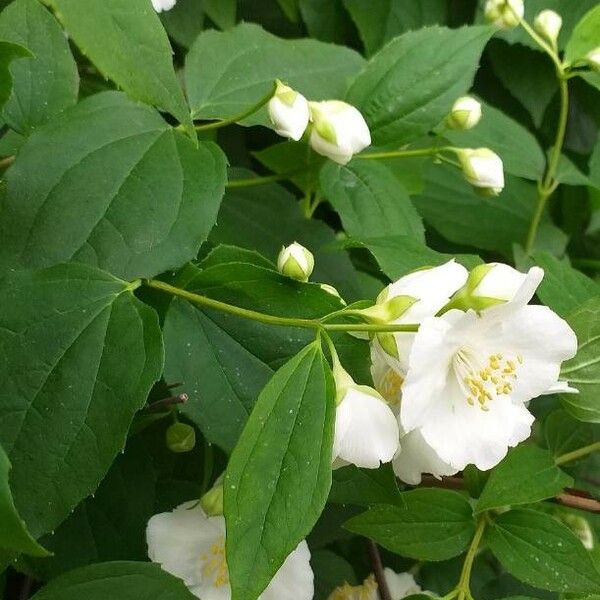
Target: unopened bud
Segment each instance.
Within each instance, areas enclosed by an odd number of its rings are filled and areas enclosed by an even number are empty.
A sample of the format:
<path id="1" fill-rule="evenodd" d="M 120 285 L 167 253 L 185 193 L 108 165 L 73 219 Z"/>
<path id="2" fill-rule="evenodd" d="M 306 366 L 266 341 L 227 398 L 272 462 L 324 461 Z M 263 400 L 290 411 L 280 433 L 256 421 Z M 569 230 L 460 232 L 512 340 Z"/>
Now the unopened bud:
<path id="1" fill-rule="evenodd" d="M 554 11 L 549 9 L 541 11 L 535 18 L 534 23 L 534 29 L 545 39 L 555 46 L 557 41 L 560 30 L 562 26 L 562 19 L 560 15 Z"/>
<path id="2" fill-rule="evenodd" d="M 216 482 L 215 486 L 203 495 L 200 501 L 201 507 L 208 516 L 218 516 L 223 515 L 223 485 Z"/>
<path id="3" fill-rule="evenodd" d="M 456 100 L 446 120 L 447 126 L 453 129 L 471 129 L 480 121 L 482 114 L 481 104 L 474 98 L 467 95 Z"/>
<path id="4" fill-rule="evenodd" d="M 460 149 L 457 153 L 464 174 L 467 181 L 481 193 L 488 196 L 496 196 L 504 189 L 504 177 L 503 164 L 501 158 L 491 150 L 487 148 L 480 148 L 478 149 Z"/>
<path id="5" fill-rule="evenodd" d="M 524 15 L 524 4 L 523 0 L 487 0 L 484 10 L 484 15 L 486 20 L 504 29 L 510 29 L 517 26 Z"/>
<path id="6" fill-rule="evenodd" d="M 383 324 L 392 323 L 398 319 L 418 300 L 410 296 L 400 295 L 376 304 L 370 307 L 359 311 L 364 318 L 372 323 Z"/>
<path id="7" fill-rule="evenodd" d="M 280 135 L 298 141 L 304 133 L 309 123 L 309 110 L 306 98 L 277 79 L 275 92 L 268 104 L 268 110 L 271 122 L 274 126 L 276 132 Z"/>
<path id="8" fill-rule="evenodd" d="M 151 0 L 154 10 L 159 13 L 163 11 L 168 11 L 172 9 L 175 5 L 177 0 Z"/>
<path id="9" fill-rule="evenodd" d="M 282 248 L 279 254 L 277 264 L 279 272 L 284 275 L 296 280 L 306 282 L 312 273 L 314 266 L 314 259 L 313 254 L 299 243 L 295 242 L 290 245 Z"/>
<path id="10" fill-rule="evenodd" d="M 569 513 L 561 512 L 558 516 L 571 530 L 580 540 L 585 548 L 588 550 L 593 550 L 594 546 L 594 535 L 587 519 L 573 513 Z"/>
<path id="11" fill-rule="evenodd" d="M 340 164 L 345 164 L 350 161 L 353 155 L 361 151 L 372 143 L 369 129 L 363 116 L 354 106 L 338 100 L 320 102 L 309 102 L 310 116 L 313 125 L 310 136 L 310 145 L 317 153 L 327 157 Z"/>
<path id="12" fill-rule="evenodd" d="M 600 46 L 591 51 L 586 55 L 585 60 L 589 67 L 597 71 L 600 71 Z"/>
<path id="13" fill-rule="evenodd" d="M 191 451 L 195 446 L 196 437 L 194 428 L 186 423 L 176 422 L 169 427 L 166 432 L 166 445 L 172 452 L 179 453 L 183 453 Z"/>

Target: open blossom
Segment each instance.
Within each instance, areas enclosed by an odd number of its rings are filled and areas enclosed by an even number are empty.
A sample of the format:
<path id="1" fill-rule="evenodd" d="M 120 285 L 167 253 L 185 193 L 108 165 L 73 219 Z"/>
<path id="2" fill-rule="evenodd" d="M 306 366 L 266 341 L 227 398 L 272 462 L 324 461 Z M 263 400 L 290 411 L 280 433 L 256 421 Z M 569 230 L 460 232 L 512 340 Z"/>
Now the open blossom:
<path id="1" fill-rule="evenodd" d="M 338 587 L 329 595 L 328 600 L 379 600 L 378 586 L 372 573 L 365 579 L 361 585 L 352 586 L 347 583 Z M 384 570 L 384 576 L 392 600 L 400 600 L 410 595 L 429 592 L 422 592 L 421 587 L 416 583 L 412 574 L 408 573 L 397 573 L 387 567 Z"/>
<path id="2" fill-rule="evenodd" d="M 308 103 L 305 97 L 296 91 L 277 80 L 275 93 L 268 104 L 268 110 L 270 119 L 274 126 L 276 132 L 280 135 L 296 141 L 300 140 L 308 125 L 309 121 L 309 112 Z"/>
<path id="3" fill-rule="evenodd" d="M 204 600 L 231 600 L 231 593 L 228 570 L 225 558 L 225 522 L 223 516 L 207 516 L 198 502 L 193 501 L 182 504 L 172 511 L 155 515 L 149 520 L 146 532 L 149 558 L 154 562 L 159 563 L 164 570 L 181 579 L 195 596 Z M 288 557 L 259 598 L 261 600 L 312 600 L 314 591 L 313 574 L 310 564 L 310 552 L 304 540 Z"/>
<path id="4" fill-rule="evenodd" d="M 397 419 L 383 397 L 375 390 L 367 386 L 357 384 L 341 366 L 335 357 L 333 371 L 336 388 L 336 408 L 335 431 L 333 447 L 333 463 L 335 467 L 351 464 L 366 468 L 378 468 L 380 464 L 391 461 L 398 449 L 399 435 Z"/>
<path id="5" fill-rule="evenodd" d="M 444 462 L 459 470 L 472 463 L 482 470 L 491 469 L 505 456 L 509 448 L 529 437 L 533 417 L 524 404 L 545 392 L 558 381 L 561 363 L 574 355 L 577 347 L 576 337 L 567 323 L 546 307 L 507 303 L 480 312 L 451 310 L 438 317 L 427 318 L 421 326 L 412 346 L 408 373 L 402 387 L 401 422 L 406 431 L 419 430 L 424 439 Z"/>
<path id="6" fill-rule="evenodd" d="M 168 11 L 172 9 L 175 5 L 177 0 L 151 0 L 153 7 L 156 12 Z"/>
<path id="7" fill-rule="evenodd" d="M 361 113 L 354 106 L 338 100 L 330 100 L 319 102 L 309 102 L 310 115 L 313 125 L 310 136 L 310 145 L 317 153 L 327 157 L 340 164 L 345 164 L 349 162 L 354 154 L 358 153 L 371 144 L 371 138 L 368 126 Z"/>

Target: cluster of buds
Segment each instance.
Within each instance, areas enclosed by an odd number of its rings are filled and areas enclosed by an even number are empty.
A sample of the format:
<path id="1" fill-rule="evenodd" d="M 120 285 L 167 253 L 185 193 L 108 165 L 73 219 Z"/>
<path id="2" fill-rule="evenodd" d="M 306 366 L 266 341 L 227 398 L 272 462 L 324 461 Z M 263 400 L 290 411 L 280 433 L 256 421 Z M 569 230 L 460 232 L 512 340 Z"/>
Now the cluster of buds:
<path id="1" fill-rule="evenodd" d="M 352 156 L 370 145 L 371 141 L 370 132 L 365 120 L 360 112 L 353 106 L 338 100 L 330 100 L 318 102 L 310 102 L 301 94 L 277 80 L 275 92 L 268 105 L 269 116 L 276 132 L 282 136 L 297 141 L 308 132 L 309 143 L 316 152 L 340 164 L 345 164 L 351 160 Z"/>

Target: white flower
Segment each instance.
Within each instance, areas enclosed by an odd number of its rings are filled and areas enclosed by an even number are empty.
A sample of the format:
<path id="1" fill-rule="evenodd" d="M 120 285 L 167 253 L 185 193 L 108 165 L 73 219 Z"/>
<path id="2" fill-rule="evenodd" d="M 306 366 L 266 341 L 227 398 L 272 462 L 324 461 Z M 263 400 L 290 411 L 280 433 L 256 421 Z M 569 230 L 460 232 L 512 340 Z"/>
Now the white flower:
<path id="1" fill-rule="evenodd" d="M 159 563 L 164 570 L 182 579 L 193 594 L 203 600 L 231 600 L 228 569 L 225 559 L 225 522 L 222 516 L 208 517 L 197 502 L 191 501 L 181 505 L 171 512 L 161 513 L 153 516 L 148 523 L 146 534 L 150 561 Z M 310 552 L 304 540 L 298 546 L 287 558 L 259 599 L 264 600 L 312 600 L 314 591 L 312 570 L 310 566 Z"/>
<path id="2" fill-rule="evenodd" d="M 487 0 L 484 10 L 484 15 L 486 20 L 502 28 L 507 29 L 513 28 L 517 26 L 524 15 L 524 4 L 523 0 Z"/>
<path id="3" fill-rule="evenodd" d="M 481 118 L 482 112 L 481 103 L 471 96 L 465 96 L 457 99 L 452 107 L 451 111 L 446 120 L 447 126 L 454 129 L 470 129 L 477 125 Z"/>
<path id="4" fill-rule="evenodd" d="M 151 0 L 154 10 L 159 13 L 163 11 L 168 11 L 172 9 L 175 5 L 177 0 Z"/>
<path id="5" fill-rule="evenodd" d="M 336 588 L 329 596 L 328 600 L 379 600 L 378 586 L 372 573 L 365 579 L 361 585 L 351 586 L 347 583 Z M 391 569 L 387 567 L 384 570 L 384 577 L 392 600 L 401 600 L 406 597 L 415 594 L 429 592 L 422 592 L 421 587 L 416 583 L 412 574 L 408 573 L 396 573 Z"/>
<path id="6" fill-rule="evenodd" d="M 547 9 L 540 12 L 534 19 L 534 29 L 543 37 L 553 45 L 556 44 L 560 30 L 562 26 L 562 19 L 560 15 L 554 11 L 549 9 Z"/>
<path id="7" fill-rule="evenodd" d="M 341 101 L 330 100 L 319 102 L 309 102 L 310 115 L 313 125 L 310 136 L 310 144 L 316 152 L 340 164 L 345 164 L 350 161 L 353 155 L 361 151 L 372 143 L 369 129 L 361 113 L 353 106 Z"/>
<path id="8" fill-rule="evenodd" d="M 336 388 L 336 409 L 335 430 L 332 459 L 335 467 L 351 464 L 366 468 L 378 468 L 380 463 L 390 462 L 398 449 L 399 439 L 399 431 L 396 417 L 382 396 L 372 388 L 362 385 L 357 385 L 351 377 L 341 366 L 338 359 L 334 357 L 333 371 Z"/>
<path id="9" fill-rule="evenodd" d="M 282 248 L 279 254 L 277 263 L 278 269 L 280 273 L 294 279 L 305 282 L 310 276 L 314 267 L 314 258 L 312 253 L 299 243 L 294 242 L 290 245 Z"/>
<path id="10" fill-rule="evenodd" d="M 309 110 L 306 98 L 291 88 L 285 85 L 281 82 L 277 80 L 275 93 L 268 103 L 268 110 L 271 121 L 279 135 L 298 141 L 304 133 L 309 123 Z"/>
<path id="11" fill-rule="evenodd" d="M 412 346 L 407 376 L 402 387 L 401 424 L 407 432 L 417 429 L 443 462 L 461 471 L 468 464 L 474 464 L 481 470 L 492 469 L 506 454 L 508 449 L 527 438 L 534 419 L 525 406 L 526 402 L 542 394 L 558 381 L 561 362 L 575 355 L 577 344 L 575 334 L 566 322 L 545 306 L 524 306 L 518 302 L 510 302 L 481 312 L 450 310 L 441 316 L 427 319 L 422 323 Z"/>
<path id="12" fill-rule="evenodd" d="M 579 390 L 570 386 L 568 381 L 563 381 L 559 380 L 552 385 L 546 391 L 542 392 L 542 395 L 561 394 L 569 393 L 570 394 L 578 394 Z"/>
<path id="13" fill-rule="evenodd" d="M 497 195 L 504 189 L 504 177 L 503 164 L 501 158 L 491 150 L 487 148 L 480 148 L 476 149 L 461 149 L 457 153 L 464 174 L 468 182 L 473 186 L 486 195 Z"/>
<path id="14" fill-rule="evenodd" d="M 591 68 L 595 70 L 600 71 L 600 46 L 591 51 L 586 55 L 585 59 L 587 63 Z"/>
<path id="15" fill-rule="evenodd" d="M 468 270 L 453 260 L 451 260 L 441 266 L 419 270 L 402 277 L 385 288 L 378 298 L 377 303 L 389 302 L 393 298 L 404 297 L 412 299 L 412 303 L 402 315 L 391 322 L 395 324 L 418 324 L 428 317 L 434 316 L 449 302 L 452 295 L 466 283 L 468 276 Z M 390 366 L 394 367 L 400 376 L 404 376 L 408 367 L 408 360 L 410 348 L 416 333 L 406 332 L 401 332 L 390 334 L 380 334 L 373 339 L 374 352 L 383 352 L 383 357 L 387 359 Z"/>

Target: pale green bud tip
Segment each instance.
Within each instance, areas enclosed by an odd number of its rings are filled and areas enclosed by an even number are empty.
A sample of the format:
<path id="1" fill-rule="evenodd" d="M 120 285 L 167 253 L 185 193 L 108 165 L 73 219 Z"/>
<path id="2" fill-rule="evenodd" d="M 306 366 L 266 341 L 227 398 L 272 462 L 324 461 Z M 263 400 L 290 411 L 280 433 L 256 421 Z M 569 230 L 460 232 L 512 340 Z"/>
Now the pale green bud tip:
<path id="1" fill-rule="evenodd" d="M 178 422 L 171 425 L 166 432 L 166 445 L 172 452 L 179 453 L 183 453 L 191 451 L 195 446 L 196 438 L 194 428 L 187 424 Z"/>
<path id="2" fill-rule="evenodd" d="M 200 501 L 201 507 L 208 516 L 219 516 L 223 514 L 223 485 L 221 484 L 215 486 L 203 495 Z"/>
<path id="3" fill-rule="evenodd" d="M 283 247 L 278 257 L 277 265 L 280 273 L 293 279 L 306 282 L 312 273 L 314 266 L 314 258 L 312 253 L 300 244 L 296 242 L 286 247 Z"/>
<path id="4" fill-rule="evenodd" d="M 297 92 L 279 80 L 276 80 L 276 86 L 274 96 L 280 100 L 284 103 L 289 106 L 293 106 L 295 101 L 298 96 L 298 92 Z"/>
<path id="5" fill-rule="evenodd" d="M 484 16 L 487 21 L 496 25 L 504 29 L 510 29 L 516 27 L 524 15 L 524 4 L 523 0 L 487 0 L 484 10 Z"/>
<path id="6" fill-rule="evenodd" d="M 586 55 L 585 59 L 588 65 L 593 69 L 600 72 L 600 46 L 591 51 Z"/>
<path id="7" fill-rule="evenodd" d="M 469 96 L 464 96 L 456 100 L 446 120 L 447 127 L 454 129 L 471 129 L 480 121 L 482 114 L 481 104 L 476 99 Z"/>
<path id="8" fill-rule="evenodd" d="M 334 286 L 325 283 L 321 283 L 320 288 L 324 291 L 338 298 L 344 306 L 347 304 L 338 291 Z"/>
<path id="9" fill-rule="evenodd" d="M 562 24 L 562 19 L 560 15 L 554 11 L 548 9 L 540 12 L 534 19 L 534 28 L 538 34 L 555 46 Z"/>
<path id="10" fill-rule="evenodd" d="M 586 549 L 591 550 L 594 548 L 594 536 L 589 523 L 584 517 L 571 513 L 560 513 L 560 518 L 580 540 Z"/>
<path id="11" fill-rule="evenodd" d="M 336 404 L 340 404 L 344 398 L 349 388 L 356 387 L 356 384 L 354 380 L 342 366 L 337 356 L 333 356 L 333 365 L 332 370 L 336 391 Z"/>
<path id="12" fill-rule="evenodd" d="M 400 295 L 376 304 L 368 308 L 359 311 L 365 319 L 374 323 L 384 324 L 393 322 L 403 315 L 417 300 L 413 297 Z"/>
<path id="13" fill-rule="evenodd" d="M 480 148 L 478 149 L 461 149 L 456 152 L 466 179 L 480 193 L 486 196 L 496 196 L 504 189 L 504 176 L 503 163 L 500 157 L 490 149 L 486 148 Z"/>

